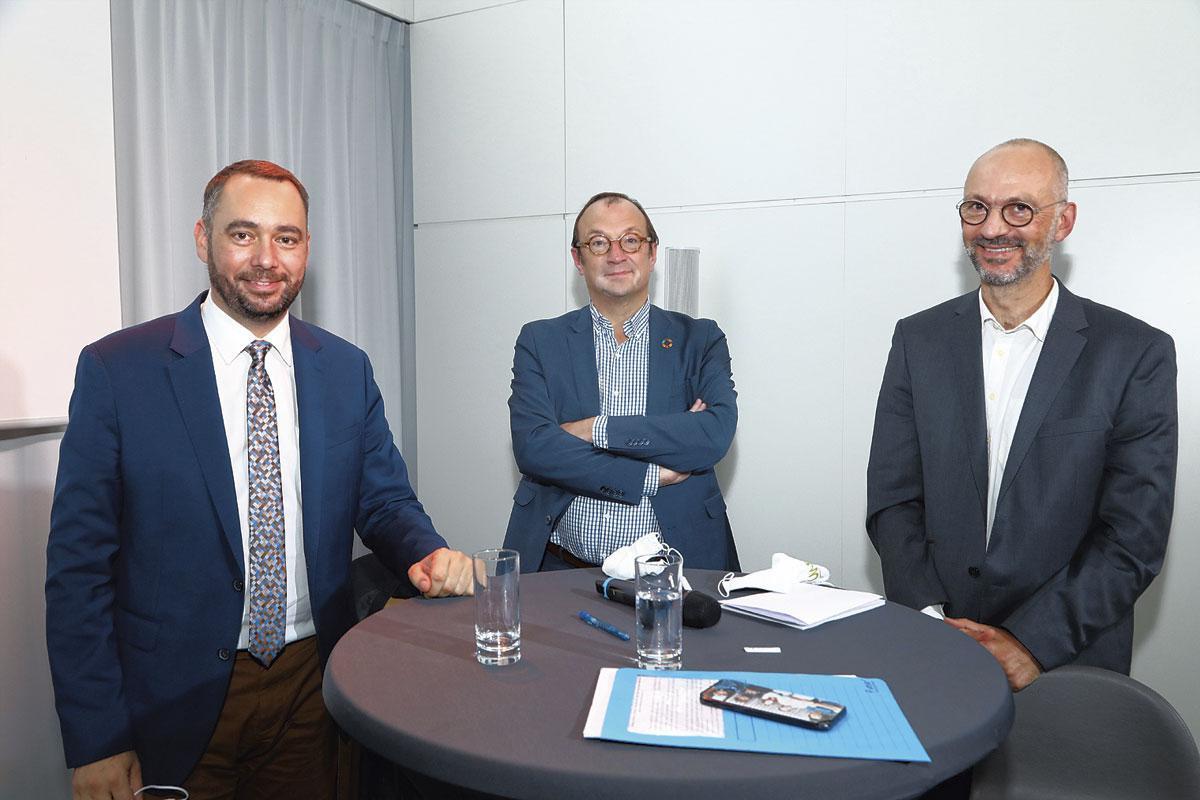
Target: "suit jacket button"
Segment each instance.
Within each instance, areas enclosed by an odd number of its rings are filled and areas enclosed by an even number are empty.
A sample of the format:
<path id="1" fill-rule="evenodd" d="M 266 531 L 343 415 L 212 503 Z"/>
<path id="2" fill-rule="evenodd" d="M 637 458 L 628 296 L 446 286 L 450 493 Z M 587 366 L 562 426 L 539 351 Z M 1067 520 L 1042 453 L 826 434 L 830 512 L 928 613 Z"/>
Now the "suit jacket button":
<path id="1" fill-rule="evenodd" d="M 978 578 L 981 573 L 980 569 L 976 566 L 970 566 L 967 571 L 970 576 L 974 578 Z"/>
<path id="2" fill-rule="evenodd" d="M 238 592 L 242 592 L 244 589 L 244 584 L 243 580 L 239 578 L 234 580 L 232 585 L 234 591 Z"/>
<path id="3" fill-rule="evenodd" d="M 220 648 L 217 653 L 218 658 L 223 661 L 226 661 L 230 660 L 231 654 L 230 650 L 227 648 Z"/>
<path id="4" fill-rule="evenodd" d="M 551 515 L 546 515 L 545 518 L 545 523 L 548 525 L 552 523 L 552 519 Z"/>

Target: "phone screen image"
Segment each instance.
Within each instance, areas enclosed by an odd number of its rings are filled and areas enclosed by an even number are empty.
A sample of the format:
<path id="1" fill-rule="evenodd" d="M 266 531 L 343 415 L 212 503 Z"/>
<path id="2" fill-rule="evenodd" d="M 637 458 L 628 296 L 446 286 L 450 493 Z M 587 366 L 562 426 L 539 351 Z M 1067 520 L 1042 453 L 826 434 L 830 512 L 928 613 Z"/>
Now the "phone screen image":
<path id="1" fill-rule="evenodd" d="M 722 679 L 703 691 L 700 696 L 701 703 L 778 721 L 826 731 L 845 713 L 845 707 L 833 702 L 792 692 L 784 691 L 728 679 Z"/>

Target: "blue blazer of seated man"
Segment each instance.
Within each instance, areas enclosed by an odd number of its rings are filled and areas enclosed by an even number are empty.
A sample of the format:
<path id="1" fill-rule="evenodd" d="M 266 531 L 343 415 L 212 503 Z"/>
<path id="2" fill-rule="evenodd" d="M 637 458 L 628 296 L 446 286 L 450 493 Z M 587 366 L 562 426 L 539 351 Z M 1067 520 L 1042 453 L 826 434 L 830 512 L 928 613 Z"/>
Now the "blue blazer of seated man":
<path id="1" fill-rule="evenodd" d="M 737 423 L 736 397 L 725 336 L 714 322 L 660 309 L 648 303 L 648 286 L 657 251 L 658 237 L 642 205 L 625 195 L 606 191 L 588 200 L 576 219 L 571 252 L 576 268 L 587 284 L 591 304 L 563 316 L 525 324 L 516 341 L 510 407 L 513 452 L 522 477 L 516 492 L 504 544 L 520 552 L 523 571 L 595 566 L 617 549 L 652 531 L 683 554 L 686 568 L 740 569 L 725 504 L 713 469 L 731 446 Z"/>
<path id="2" fill-rule="evenodd" d="M 308 253 L 307 194 L 293 174 L 271 162 L 243 161 L 219 171 L 205 191 L 205 214 L 195 229 L 197 252 L 207 264 L 212 289 L 179 312 L 113 334 L 85 347 L 79 359 L 68 427 L 62 441 L 48 546 L 46 587 L 48 651 L 64 747 L 76 797 L 128 797 L 144 784 L 185 786 L 193 796 L 265 796 L 267 788 L 293 798 L 330 797 L 332 729 L 321 702 L 320 671 L 333 646 L 355 620 L 349 577 L 354 531 L 388 566 L 428 595 L 462 593 L 470 587 L 470 558 L 448 549 L 410 487 L 404 463 L 393 442 L 369 359 L 358 347 L 286 313 L 303 282 Z M 271 385 L 270 426 L 277 433 L 278 479 L 279 515 L 248 523 L 249 488 L 264 485 L 253 464 L 276 463 L 259 439 L 250 440 L 249 385 L 260 360 Z M 250 596 L 276 602 L 278 625 L 258 628 L 280 633 L 278 653 L 248 657 L 255 630 Z M 269 548 L 286 566 L 286 613 L 279 580 L 269 591 L 261 554 Z M 279 536 L 255 548 L 257 530 Z"/>

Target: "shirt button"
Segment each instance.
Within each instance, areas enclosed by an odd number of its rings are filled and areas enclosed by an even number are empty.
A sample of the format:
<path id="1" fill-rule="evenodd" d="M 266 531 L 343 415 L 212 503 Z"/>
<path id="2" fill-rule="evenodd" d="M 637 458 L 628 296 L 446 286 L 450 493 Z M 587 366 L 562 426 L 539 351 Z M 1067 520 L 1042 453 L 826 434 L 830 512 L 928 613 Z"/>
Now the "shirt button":
<path id="1" fill-rule="evenodd" d="M 988 399 L 991 401 L 995 401 L 997 398 L 996 393 L 992 392 L 988 394 Z"/>
<path id="2" fill-rule="evenodd" d="M 244 589 L 244 584 L 243 580 L 239 578 L 234 580 L 232 585 L 235 592 L 242 592 Z"/>
<path id="3" fill-rule="evenodd" d="M 981 573 L 980 569 L 976 566 L 970 566 L 967 571 L 970 576 L 974 578 L 979 577 Z"/>
<path id="4" fill-rule="evenodd" d="M 220 660 L 225 661 L 230 660 L 231 654 L 230 650 L 227 648 L 221 648 L 217 651 L 217 655 Z"/>
<path id="5" fill-rule="evenodd" d="M 996 355 L 999 357 L 1003 358 L 1006 354 L 1004 349 L 1001 348 L 996 350 Z"/>

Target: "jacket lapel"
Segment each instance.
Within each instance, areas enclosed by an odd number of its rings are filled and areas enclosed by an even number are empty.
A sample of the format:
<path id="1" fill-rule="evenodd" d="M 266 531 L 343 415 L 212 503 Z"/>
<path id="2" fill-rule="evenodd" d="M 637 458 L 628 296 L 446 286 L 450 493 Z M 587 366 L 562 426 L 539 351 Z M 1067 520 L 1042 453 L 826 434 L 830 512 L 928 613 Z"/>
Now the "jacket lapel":
<path id="1" fill-rule="evenodd" d="M 978 309 L 978 293 L 972 292 L 962 297 L 954 310 L 949 340 L 954 373 L 954 392 L 957 396 L 958 408 L 966 438 L 967 457 L 977 491 L 982 518 L 986 519 L 988 481 L 986 419 L 983 391 L 981 318 Z"/>
<path id="2" fill-rule="evenodd" d="M 592 322 L 590 306 L 583 306 L 570 321 L 566 335 L 577 395 L 580 405 L 580 414 L 585 417 L 600 414 L 600 403 Z"/>
<path id="3" fill-rule="evenodd" d="M 1002 503 L 1052 403 L 1075 364 L 1087 340 L 1080 332 L 1088 326 L 1082 303 L 1060 283 L 1058 303 L 1034 371 L 1009 452 L 997 500 L 997 507 Z"/>
<path id="4" fill-rule="evenodd" d="M 676 374 L 678 370 L 682 348 L 682 330 L 669 315 L 652 305 L 650 309 L 646 406 L 646 414 L 659 414 L 681 409 L 670 409 L 670 403 L 673 389 L 679 385 Z M 690 404 L 695 398 L 684 398 L 685 403 Z"/>
<path id="5" fill-rule="evenodd" d="M 225 536 L 238 565 L 245 572 L 241 534 L 231 463 L 208 339 L 200 315 L 200 305 L 207 293 L 202 293 L 191 305 L 177 316 L 170 349 L 180 357 L 167 367 L 177 403 L 212 501 Z"/>
<path id="6" fill-rule="evenodd" d="M 301 480 L 304 548 L 310 571 L 317 562 L 318 545 L 322 528 L 321 523 L 326 435 L 325 416 L 325 384 L 320 343 L 305 323 L 290 315 L 291 336 L 297 394 Z"/>

